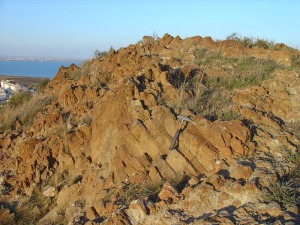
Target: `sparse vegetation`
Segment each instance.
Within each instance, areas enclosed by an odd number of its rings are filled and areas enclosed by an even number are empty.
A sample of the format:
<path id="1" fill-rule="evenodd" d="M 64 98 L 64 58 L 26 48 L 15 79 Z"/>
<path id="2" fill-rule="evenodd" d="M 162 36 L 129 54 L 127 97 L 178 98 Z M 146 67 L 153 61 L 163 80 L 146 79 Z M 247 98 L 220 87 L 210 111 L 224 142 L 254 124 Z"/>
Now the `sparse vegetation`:
<path id="1" fill-rule="evenodd" d="M 14 218 L 13 216 L 14 224 L 18 225 L 22 225 L 35 224 L 48 212 L 51 207 L 52 203 L 51 204 L 51 199 L 43 195 L 40 191 L 36 191 L 35 193 L 24 202 L 20 203 L 16 208 L 14 212 Z"/>
<path id="2" fill-rule="evenodd" d="M 292 167 L 292 169 L 279 178 L 277 182 L 268 187 L 265 188 L 266 196 L 266 200 L 269 201 L 276 201 L 284 205 L 284 206 L 295 205 L 300 205 L 300 146 L 297 146 L 297 150 L 294 152 L 291 151 L 286 148 L 285 149 L 287 155 L 286 159 L 291 163 Z"/>
<path id="3" fill-rule="evenodd" d="M 36 88 L 37 92 L 41 92 L 47 85 L 50 81 L 50 79 L 43 79 L 43 80 L 39 82 L 36 86 Z"/>
<path id="4" fill-rule="evenodd" d="M 188 109 L 195 114 L 200 114 L 212 120 L 220 119 L 223 120 L 231 120 L 239 118 L 239 114 L 232 109 L 233 104 L 231 100 L 233 94 L 233 90 L 243 88 L 249 86 L 261 84 L 263 81 L 272 77 L 272 71 L 282 67 L 272 60 L 258 59 L 253 57 L 233 58 L 224 56 L 218 51 L 210 51 L 204 48 L 195 50 L 194 54 L 196 58 L 196 62 L 205 70 L 206 69 L 216 68 L 216 70 L 221 70 L 219 75 L 216 74 L 212 75 L 207 74 L 202 71 L 193 76 L 185 75 L 179 70 L 172 72 L 170 76 L 170 83 L 178 89 L 178 97 L 173 104 L 169 104 L 170 107 L 174 108 L 175 112 L 179 113 L 184 109 Z"/>
<path id="5" fill-rule="evenodd" d="M 108 85 L 107 85 L 110 75 L 111 74 L 106 73 L 97 61 L 93 61 L 95 60 L 93 59 L 89 60 L 85 60 L 82 64 L 81 63 L 80 70 L 75 74 L 74 79 L 77 80 L 83 75 L 93 75 L 91 78 L 91 82 L 85 85 L 87 86 L 96 88 L 107 89 L 108 87 Z"/>
<path id="6" fill-rule="evenodd" d="M 7 105 L 3 108 L 1 112 L 0 119 L 2 121 L 2 125 L 0 128 L 3 131 L 11 129 L 12 131 L 15 127 L 16 121 L 18 121 L 22 125 L 27 125 L 31 124 L 35 116 L 38 112 L 42 111 L 45 106 L 51 104 L 51 102 L 56 98 L 53 96 L 44 96 L 33 98 L 29 101 L 29 98 L 31 98 L 31 95 L 24 95 L 26 96 L 21 95 L 14 98 L 12 101 L 10 100 L 8 105 Z"/>
<path id="7" fill-rule="evenodd" d="M 233 90 L 249 86 L 261 84 L 263 80 L 271 78 L 273 70 L 281 67 L 274 61 L 270 60 L 258 59 L 253 57 L 237 58 L 233 58 L 222 56 L 220 52 L 210 51 L 202 48 L 195 51 L 196 62 L 205 69 L 206 68 L 216 67 L 223 68 L 222 71 L 225 74 L 221 76 L 215 75 L 211 76 L 203 72 L 199 72 L 196 76 L 190 77 L 185 75 L 178 69 L 172 72 L 169 78 L 171 84 L 178 89 L 178 97 L 172 105 L 170 105 L 178 114 L 185 108 L 190 110 L 195 114 L 200 114 L 212 120 L 220 119 L 225 120 L 238 119 L 238 113 L 232 109 L 233 104 L 231 100 L 233 94 Z"/>
<path id="8" fill-rule="evenodd" d="M 240 118 L 240 114 L 237 112 L 233 110 L 229 110 L 225 112 L 224 112 L 222 116 L 222 117 L 225 121 L 229 121 L 238 119 Z"/>
<path id="9" fill-rule="evenodd" d="M 231 99 L 232 93 L 230 92 L 219 84 L 219 80 L 204 78 L 204 74 L 200 74 L 191 79 L 184 79 L 181 83 L 177 78 L 177 83 L 179 82 L 179 84 L 174 87 L 178 87 L 178 96 L 173 103 L 165 103 L 174 109 L 176 113 L 180 114 L 182 110 L 187 109 L 191 111 L 195 114 L 200 114 L 212 120 L 223 119 L 223 114 L 227 112 L 232 107 Z"/>
<path id="10" fill-rule="evenodd" d="M 209 78 L 212 83 L 215 87 L 222 86 L 229 90 L 237 88 L 241 88 L 247 86 L 260 84 L 263 80 L 271 78 L 271 75 L 274 70 L 282 67 L 272 60 L 260 59 L 252 57 L 235 58 L 223 56 L 220 52 L 210 51 L 202 48 L 195 50 L 194 54 L 196 58 L 196 63 L 203 67 L 204 69 L 208 67 L 210 68 L 215 67 L 223 73 L 226 73 L 222 76 L 216 76 Z"/>
<path id="11" fill-rule="evenodd" d="M 299 191 L 300 183 L 299 181 L 300 177 L 299 171 L 299 167 L 295 170 L 287 174 L 282 177 L 275 183 L 271 186 L 265 189 L 266 191 L 266 200 L 269 201 L 276 201 L 286 206 L 293 205 L 299 205 L 300 203 L 300 198 L 299 200 L 300 195 Z"/>
<path id="12" fill-rule="evenodd" d="M 22 92 L 14 94 L 7 102 L 9 106 L 15 107 L 20 105 L 23 104 L 31 99 L 32 95 L 32 93 L 28 91 L 24 92 Z"/>
<path id="13" fill-rule="evenodd" d="M 260 48 L 269 49 L 274 47 L 274 43 L 275 42 L 264 39 L 249 37 L 243 37 L 237 33 L 233 33 L 226 37 L 227 40 L 233 40 L 237 42 L 242 44 L 244 46 L 250 48 L 256 47 Z"/>
<path id="14" fill-rule="evenodd" d="M 98 59 L 101 59 L 105 57 L 108 53 L 107 51 L 102 51 L 96 50 L 94 53 L 94 57 Z"/>
<path id="15" fill-rule="evenodd" d="M 122 196 L 122 200 L 126 205 L 130 204 L 133 200 L 138 199 L 143 199 L 146 197 L 151 199 L 155 201 L 158 194 L 161 190 L 165 182 L 168 182 L 178 189 L 180 191 L 184 188 L 189 178 L 189 177 L 183 174 L 178 174 L 177 176 L 173 177 L 167 178 L 159 182 L 153 183 L 148 182 L 143 184 L 129 184 L 124 187 L 124 195 Z"/>
<path id="16" fill-rule="evenodd" d="M 300 73 L 300 55 L 292 55 L 291 58 L 291 64 L 290 68 L 295 70 L 299 75 Z"/>
<path id="17" fill-rule="evenodd" d="M 129 184 L 125 186 L 124 190 L 124 194 L 122 197 L 122 201 L 127 205 L 129 205 L 131 201 L 135 200 L 136 199 L 142 199 L 146 197 L 154 197 L 158 194 L 162 187 L 163 183 L 161 182 L 157 183 L 153 183 L 137 184 Z"/>

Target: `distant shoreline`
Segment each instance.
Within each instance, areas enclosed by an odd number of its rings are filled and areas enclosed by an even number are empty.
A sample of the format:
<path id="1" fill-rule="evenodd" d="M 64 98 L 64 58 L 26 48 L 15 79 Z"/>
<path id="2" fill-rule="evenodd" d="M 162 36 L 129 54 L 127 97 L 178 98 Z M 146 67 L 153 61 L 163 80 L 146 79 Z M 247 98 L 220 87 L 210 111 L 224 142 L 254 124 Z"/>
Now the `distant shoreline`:
<path id="1" fill-rule="evenodd" d="M 37 84 L 42 81 L 46 79 L 50 79 L 51 78 L 39 77 L 34 77 L 24 76 L 8 75 L 0 75 L 0 81 L 3 80 L 12 80 L 16 82 L 27 86 L 31 86 L 35 84 Z"/>
<path id="2" fill-rule="evenodd" d="M 5 77 L 20 78 L 27 78 L 32 79 L 30 78 L 45 79 L 50 79 L 50 78 L 39 76 L 41 77 L 29 76 L 15 75 L 6 75 L 0 74 L 0 77 Z"/>

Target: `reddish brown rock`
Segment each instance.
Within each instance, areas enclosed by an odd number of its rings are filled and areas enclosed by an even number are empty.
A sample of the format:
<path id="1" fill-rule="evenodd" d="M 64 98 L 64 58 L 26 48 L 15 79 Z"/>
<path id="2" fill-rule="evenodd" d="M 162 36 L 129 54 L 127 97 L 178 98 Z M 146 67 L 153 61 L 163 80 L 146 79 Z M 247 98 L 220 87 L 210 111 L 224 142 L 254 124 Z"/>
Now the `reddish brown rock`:
<path id="1" fill-rule="evenodd" d="M 99 215 L 95 209 L 96 208 L 93 207 L 89 208 L 86 212 L 86 218 L 90 220 L 93 220 L 97 218 L 98 216 L 99 218 Z"/>
<path id="2" fill-rule="evenodd" d="M 128 209 L 126 211 L 127 215 L 136 223 L 142 223 L 145 218 L 147 215 L 149 210 L 146 205 L 144 201 L 142 200 L 135 200 L 131 202 Z"/>
<path id="3" fill-rule="evenodd" d="M 236 164 L 232 169 L 231 167 L 230 173 L 230 177 L 234 178 L 238 180 L 241 179 L 245 179 L 245 180 L 249 179 L 253 172 L 252 168 L 249 166 L 242 165 L 240 164 Z"/>
<path id="4" fill-rule="evenodd" d="M 172 186 L 169 182 L 168 182 L 164 184 L 161 191 L 159 192 L 158 197 L 162 200 L 168 200 L 172 202 L 176 202 L 181 199 L 180 198 L 179 194 L 176 189 L 176 188 Z"/>

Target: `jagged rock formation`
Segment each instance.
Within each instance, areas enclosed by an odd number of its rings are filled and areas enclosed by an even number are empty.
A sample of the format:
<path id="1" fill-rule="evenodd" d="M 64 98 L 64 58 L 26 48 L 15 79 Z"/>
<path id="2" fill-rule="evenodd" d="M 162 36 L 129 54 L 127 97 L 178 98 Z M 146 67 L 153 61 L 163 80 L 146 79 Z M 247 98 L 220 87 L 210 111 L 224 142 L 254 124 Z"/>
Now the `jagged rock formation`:
<path id="1" fill-rule="evenodd" d="M 215 42 L 210 38 L 197 37 L 182 39 L 167 34 L 162 38 L 154 39 L 145 36 L 142 42 L 116 51 L 112 49 L 104 58 L 91 60 L 79 68 L 73 65 L 67 68 L 62 67 L 44 90 L 31 100 L 36 101 L 46 96 L 53 96 L 51 102 L 35 115 L 32 125 L 17 124 L 13 130 L 0 134 L 1 158 L 1 181 L 3 206 L 0 213 L 8 221 L 13 221 L 13 212 L 22 206 L 22 199 L 42 193 L 44 203 L 49 204 L 46 210 L 38 209 L 38 224 L 55 224 L 60 222 L 72 224 L 248 224 L 275 222 L 279 224 L 299 221 L 297 203 L 287 208 L 275 202 L 265 202 L 262 190 L 279 181 L 280 176 L 295 167 L 287 159 L 288 152 L 296 154 L 299 143 L 294 131 L 289 131 L 285 123 L 299 124 L 300 114 L 300 84 L 297 70 L 288 69 L 293 62 L 291 56 L 299 55 L 298 51 L 283 46 L 278 50 L 267 50 L 259 48 L 247 48 L 231 40 Z M 227 78 L 233 75 L 239 58 L 245 59 L 270 60 L 277 65 L 269 71 L 272 76 L 263 79 L 259 84 L 230 89 L 231 101 L 226 102 L 226 96 L 219 97 L 218 101 L 227 103 L 221 108 L 222 116 L 229 112 L 239 113 L 239 119 L 229 121 L 224 119 L 212 120 L 209 114 L 199 114 L 198 107 L 205 102 L 195 101 L 199 90 L 202 97 L 209 86 L 210 77 Z M 178 114 L 190 117 L 196 124 L 185 122 L 174 150 L 169 150 L 170 143 L 179 125 Z M 142 193 L 134 197 L 134 192 L 149 188 L 152 184 L 158 186 L 157 191 L 142 197 Z M 206 52 L 216 53 L 219 58 L 210 56 L 210 63 L 203 63 Z M 215 62 L 221 58 L 225 60 L 221 67 Z M 249 75 L 247 71 L 234 79 Z M 200 50 L 204 53 L 200 56 L 195 53 Z M 13 202 L 18 202 L 17 206 L 13 206 Z"/>

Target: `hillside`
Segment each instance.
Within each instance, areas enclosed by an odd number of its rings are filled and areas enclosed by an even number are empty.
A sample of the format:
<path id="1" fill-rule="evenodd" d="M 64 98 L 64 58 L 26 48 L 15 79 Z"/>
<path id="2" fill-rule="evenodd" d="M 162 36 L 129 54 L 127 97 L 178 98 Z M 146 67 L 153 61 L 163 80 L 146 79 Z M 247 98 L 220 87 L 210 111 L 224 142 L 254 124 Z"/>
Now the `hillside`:
<path id="1" fill-rule="evenodd" d="M 216 41 L 209 37 L 194 37 L 183 39 L 166 34 L 161 38 L 144 37 L 139 43 L 117 50 L 111 49 L 108 53 L 86 62 L 80 68 L 73 65 L 67 68 L 61 67 L 56 75 L 43 90 L 24 103 L 9 105 L 1 110 L 0 121 L 0 155 L 2 164 L 0 170 L 0 216 L 2 224 L 204 224 L 299 224 L 300 148 L 300 52 L 283 44 L 269 45 L 256 43 L 250 46 L 236 39 Z M 171 141 L 179 128 L 178 140 L 170 150 Z M 194 121 L 181 123 L 178 114 Z"/>

